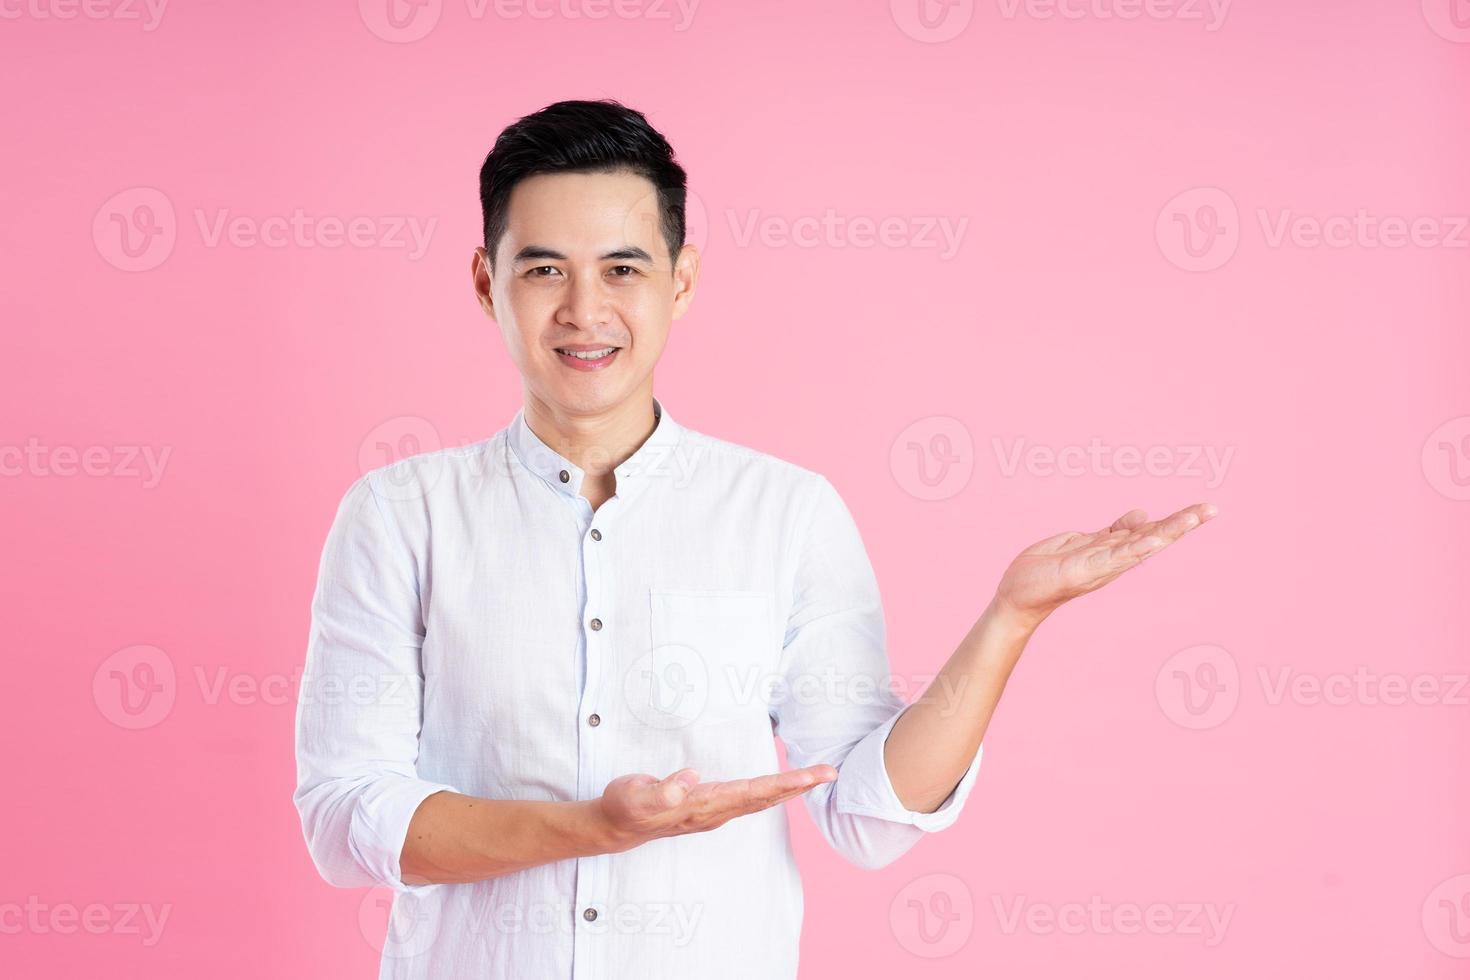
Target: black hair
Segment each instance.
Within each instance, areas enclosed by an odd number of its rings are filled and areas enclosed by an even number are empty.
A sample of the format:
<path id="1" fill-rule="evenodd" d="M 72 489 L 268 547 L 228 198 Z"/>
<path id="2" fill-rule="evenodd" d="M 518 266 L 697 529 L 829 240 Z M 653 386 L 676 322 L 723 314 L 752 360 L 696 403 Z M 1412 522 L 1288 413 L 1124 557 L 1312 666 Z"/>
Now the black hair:
<path id="1" fill-rule="evenodd" d="M 643 114 L 611 99 L 591 101 L 575 100 L 557 102 L 516 121 L 501 132 L 479 170 L 484 242 L 493 269 L 495 251 L 506 229 L 509 201 L 514 185 L 531 176 L 552 173 L 605 173 L 628 172 L 647 178 L 657 189 L 662 231 L 672 259 L 676 258 L 685 238 L 686 171 L 677 163 L 670 143 L 650 125 Z"/>

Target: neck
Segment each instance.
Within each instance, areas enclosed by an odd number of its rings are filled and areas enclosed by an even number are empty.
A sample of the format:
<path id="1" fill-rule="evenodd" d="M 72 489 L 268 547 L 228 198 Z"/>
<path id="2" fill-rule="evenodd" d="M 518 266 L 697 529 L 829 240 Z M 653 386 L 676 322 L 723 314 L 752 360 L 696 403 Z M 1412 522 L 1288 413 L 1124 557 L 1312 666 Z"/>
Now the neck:
<path id="1" fill-rule="evenodd" d="M 628 459 L 654 431 L 656 423 L 650 386 L 646 386 L 622 402 L 600 412 L 583 414 L 572 412 L 543 400 L 529 391 L 525 393 L 524 411 L 527 425 L 542 442 L 582 469 L 589 476 L 600 478 Z"/>

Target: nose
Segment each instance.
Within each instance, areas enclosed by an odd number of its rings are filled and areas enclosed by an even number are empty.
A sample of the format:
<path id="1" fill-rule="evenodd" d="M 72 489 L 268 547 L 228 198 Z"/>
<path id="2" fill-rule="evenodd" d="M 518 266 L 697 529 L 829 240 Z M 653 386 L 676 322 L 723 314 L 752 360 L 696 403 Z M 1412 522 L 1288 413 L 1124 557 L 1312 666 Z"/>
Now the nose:
<path id="1" fill-rule="evenodd" d="M 611 318 L 611 302 L 606 288 L 598 276 L 573 275 L 565 292 L 563 303 L 557 312 L 557 321 L 563 325 L 584 330 L 595 330 L 607 324 Z"/>

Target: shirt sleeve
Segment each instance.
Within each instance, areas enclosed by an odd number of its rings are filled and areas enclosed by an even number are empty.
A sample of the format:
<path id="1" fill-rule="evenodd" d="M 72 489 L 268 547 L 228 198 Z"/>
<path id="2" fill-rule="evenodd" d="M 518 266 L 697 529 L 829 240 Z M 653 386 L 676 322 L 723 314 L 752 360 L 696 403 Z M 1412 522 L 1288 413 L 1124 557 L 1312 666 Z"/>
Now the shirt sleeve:
<path id="1" fill-rule="evenodd" d="M 983 747 L 978 749 L 952 793 L 932 813 L 906 809 L 894 790 L 884 759 L 884 742 L 907 705 L 894 690 L 886 653 L 885 624 L 876 578 L 852 516 L 829 480 L 818 476 L 815 497 L 800 532 L 803 537 L 794 582 L 794 598 L 784 641 L 781 673 L 784 682 L 771 709 L 775 730 L 786 746 L 788 763 L 795 768 L 827 762 L 838 769 L 839 777 L 802 795 L 807 807 L 829 844 L 858 867 L 874 869 L 887 865 L 911 848 L 924 834 L 954 824 L 977 776 Z"/>
<path id="2" fill-rule="evenodd" d="M 423 686 L 420 657 L 424 634 L 414 562 L 376 491 L 371 473 L 357 480 L 345 494 L 325 543 L 313 602 L 306 664 L 300 686 L 296 722 L 297 787 L 293 796 L 310 854 L 322 878 L 336 887 L 388 886 L 398 892 L 416 893 L 439 886 L 435 884 L 408 885 L 401 880 L 400 856 L 413 814 L 425 797 L 453 786 L 420 779 L 416 775 Z"/>

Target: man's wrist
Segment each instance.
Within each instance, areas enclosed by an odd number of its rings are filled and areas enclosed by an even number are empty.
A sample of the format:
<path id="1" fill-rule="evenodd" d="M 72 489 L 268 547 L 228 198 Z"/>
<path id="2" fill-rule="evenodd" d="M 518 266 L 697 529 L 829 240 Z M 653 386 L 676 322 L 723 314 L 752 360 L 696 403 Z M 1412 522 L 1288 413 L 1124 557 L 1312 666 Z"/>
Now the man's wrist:
<path id="1" fill-rule="evenodd" d="M 584 843 L 588 854 L 616 853 L 628 850 L 643 842 L 615 828 L 605 815 L 600 798 L 574 802 L 573 809 L 576 839 Z"/>
<path id="2" fill-rule="evenodd" d="M 982 614 L 977 626 L 982 623 L 992 626 L 997 632 L 1008 638 L 1023 640 L 1028 639 L 1053 610 L 1022 609 L 1007 601 L 1000 593 L 996 593 Z"/>

